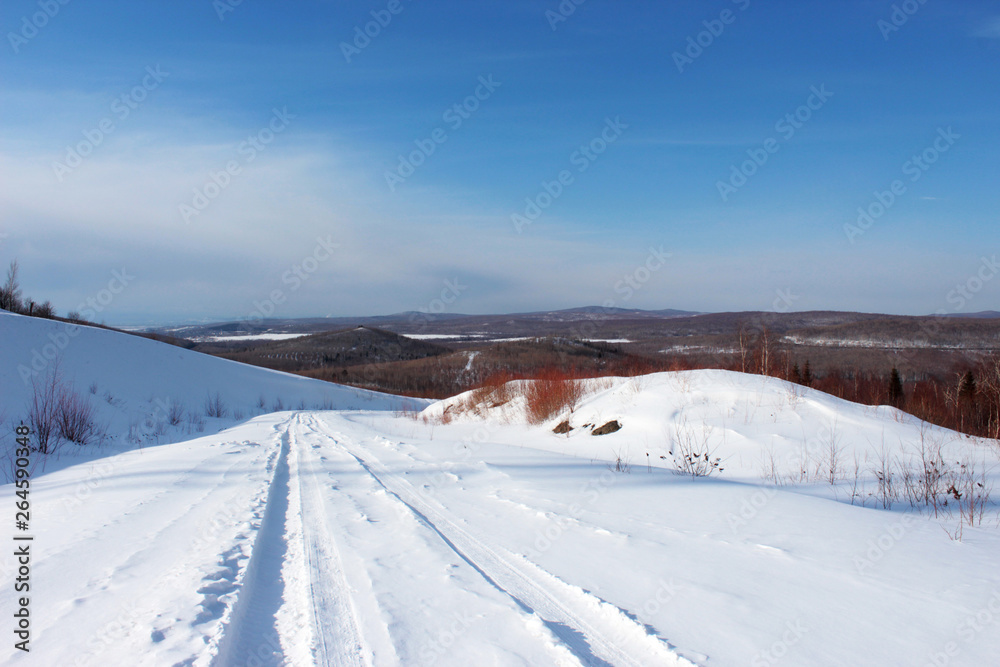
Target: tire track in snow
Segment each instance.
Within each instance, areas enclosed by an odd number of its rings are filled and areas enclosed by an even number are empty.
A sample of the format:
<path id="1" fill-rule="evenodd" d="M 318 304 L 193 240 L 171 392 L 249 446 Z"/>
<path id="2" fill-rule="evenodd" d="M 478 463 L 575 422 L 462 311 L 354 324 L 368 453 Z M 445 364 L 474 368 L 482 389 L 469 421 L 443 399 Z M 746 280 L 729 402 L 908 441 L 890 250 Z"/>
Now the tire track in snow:
<path id="1" fill-rule="evenodd" d="M 672 665 L 689 666 L 694 664 L 681 656 L 618 608 L 575 586 L 569 584 L 534 564 L 499 547 L 490 546 L 461 527 L 445 508 L 434 501 L 422 497 L 409 482 L 388 471 L 371 455 L 359 451 L 347 437 L 332 432 L 317 418 L 317 427 L 347 452 L 379 485 L 405 505 L 425 525 L 439 535 L 445 544 L 490 584 L 508 596 L 523 610 L 538 617 L 550 631 L 585 665 Z"/>
<path id="2" fill-rule="evenodd" d="M 309 599 L 297 601 L 309 610 L 309 623 L 311 631 L 307 646 L 297 646 L 289 651 L 299 660 L 308 652 L 316 665 L 372 666 L 372 654 L 360 630 L 360 624 L 334 536 L 331 531 L 315 460 L 309 453 L 310 446 L 296 438 L 296 430 L 303 428 L 302 415 L 296 415 L 294 422 L 289 426 L 288 441 L 293 463 L 292 524 L 297 540 L 291 546 L 286 571 L 286 585 L 293 587 L 296 577 L 305 577 L 296 582 L 300 593 Z"/>
<path id="3" fill-rule="evenodd" d="M 275 616 L 282 603 L 281 573 L 286 551 L 285 532 L 289 501 L 289 442 L 286 430 L 274 469 L 262 520 L 240 586 L 240 591 L 230 613 L 218 645 L 218 652 L 212 662 L 212 667 L 241 666 L 251 664 L 270 667 L 286 664 L 277 639 Z"/>

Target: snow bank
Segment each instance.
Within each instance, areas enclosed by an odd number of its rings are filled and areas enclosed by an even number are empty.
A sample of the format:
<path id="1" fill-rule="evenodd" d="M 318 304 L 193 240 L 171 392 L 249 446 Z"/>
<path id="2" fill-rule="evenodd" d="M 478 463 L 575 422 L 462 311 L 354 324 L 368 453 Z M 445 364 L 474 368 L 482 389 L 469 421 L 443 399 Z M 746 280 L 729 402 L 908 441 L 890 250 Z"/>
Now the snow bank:
<path id="1" fill-rule="evenodd" d="M 528 426 L 525 393 L 528 381 L 514 381 L 508 385 L 510 399 L 501 403 L 483 399 L 472 391 L 435 403 L 421 413 L 430 420 L 520 426 L 512 430 L 521 445 L 585 457 L 644 466 L 674 467 L 676 455 L 696 454 L 718 460 L 721 476 L 798 482 L 830 480 L 842 480 L 854 474 L 856 462 L 862 472 L 879 463 L 883 455 L 894 462 L 902 460 L 916 464 L 922 457 L 939 454 L 954 463 L 969 457 L 990 467 L 1000 459 L 996 441 L 973 438 L 928 424 L 889 406 L 864 406 L 778 379 L 718 369 L 659 373 L 629 378 L 618 377 L 581 380 L 585 394 L 576 406 L 537 426 Z M 592 435 L 594 430 L 617 420 L 622 429 L 603 436 Z M 554 428 L 565 421 L 573 430 L 557 435 Z"/>

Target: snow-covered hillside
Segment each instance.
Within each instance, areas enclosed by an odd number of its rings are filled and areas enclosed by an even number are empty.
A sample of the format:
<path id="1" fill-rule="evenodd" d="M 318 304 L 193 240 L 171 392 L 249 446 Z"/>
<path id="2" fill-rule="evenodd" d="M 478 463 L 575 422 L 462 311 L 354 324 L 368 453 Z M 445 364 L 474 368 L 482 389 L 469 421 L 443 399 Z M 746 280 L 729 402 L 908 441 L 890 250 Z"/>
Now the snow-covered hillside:
<path id="1" fill-rule="evenodd" d="M 428 402 L 355 389 L 224 360 L 155 341 L 93 327 L 69 325 L 53 321 L 0 312 L 0 423 L 25 419 L 35 389 L 58 375 L 58 383 L 74 391 L 93 407 L 98 431 L 96 438 L 112 451 L 135 446 L 175 441 L 218 430 L 259 414 L 287 409 L 368 409 L 411 410 L 425 407 Z M 58 450 L 59 458 L 87 455 L 65 444 Z M 48 465 L 61 465 L 57 459 Z"/>
<path id="2" fill-rule="evenodd" d="M 924 460 L 939 456 L 948 465 L 963 462 L 989 468 L 1000 462 L 1000 450 L 996 441 L 970 437 L 925 423 L 890 406 L 863 406 L 818 391 L 770 377 L 718 370 L 668 372 L 629 378 L 603 378 L 575 381 L 581 398 L 575 404 L 535 426 L 529 425 L 524 381 L 516 381 L 489 394 L 474 390 L 431 405 L 422 413 L 429 421 L 497 426 L 511 443 L 550 451 L 644 467 L 685 468 L 683 456 L 696 453 L 720 464 L 712 473 L 730 479 L 781 483 L 832 482 L 836 486 L 848 481 L 864 484 L 874 466 L 921 467 Z M 593 432 L 608 423 L 617 424 L 619 430 L 596 437 Z M 563 434 L 554 432 L 561 423 Z"/>
<path id="3" fill-rule="evenodd" d="M 995 444 L 921 426 L 895 410 L 865 408 L 761 378 L 712 371 L 593 381 L 573 411 L 539 425 L 527 425 L 519 397 L 502 406 L 471 406 L 470 395 L 431 405 L 419 416 L 399 400 L 240 366 L 137 338 L 87 328 L 62 350 L 60 369 L 111 421 L 119 445 L 90 453 L 95 459 L 37 473 L 31 483 L 30 654 L 0 645 L 0 663 L 17 665 L 991 665 L 1000 651 L 1000 539 L 993 500 L 985 508 L 986 520 L 955 535 L 960 520 L 954 506 L 913 509 L 901 494 L 887 512 L 877 500 L 879 455 L 862 455 L 885 445 L 896 457 L 921 441 L 941 447 L 942 456 L 996 463 Z M 128 420 L 148 415 L 158 395 L 181 401 L 193 413 L 215 392 L 246 415 L 241 423 L 208 417 L 202 432 L 162 431 L 159 446 L 128 447 Z M 0 377 L 5 407 L 14 418 L 29 389 L 16 372 L 61 324 L 0 315 Z M 670 452 L 686 444 L 708 446 L 726 469 L 702 478 L 676 473 Z M 13 628 L 16 561 L 6 547 L 0 556 L 1 616 Z M 845 461 L 830 485 L 823 454 L 831 441 Z M 857 475 L 874 495 L 852 496 L 855 453 L 862 463 Z M 279 398 L 286 410 L 255 416 L 262 392 L 268 409 Z M 5 484 L 0 500 L 13 514 L 14 486 Z M 597 437 L 592 430 L 614 420 L 621 430 Z M 573 427 L 566 435 L 551 432 L 564 419 Z"/>

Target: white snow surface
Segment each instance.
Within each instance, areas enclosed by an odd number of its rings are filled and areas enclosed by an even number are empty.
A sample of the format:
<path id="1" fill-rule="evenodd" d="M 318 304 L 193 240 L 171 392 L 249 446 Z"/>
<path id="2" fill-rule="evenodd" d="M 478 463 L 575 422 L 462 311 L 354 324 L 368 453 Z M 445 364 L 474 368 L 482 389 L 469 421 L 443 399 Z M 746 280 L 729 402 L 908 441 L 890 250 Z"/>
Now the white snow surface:
<path id="1" fill-rule="evenodd" d="M 889 408 L 866 408 L 763 378 L 723 372 L 695 372 L 592 381 L 575 411 L 541 425 L 528 425 L 518 403 L 442 421 L 439 417 L 467 396 L 430 405 L 417 419 L 410 411 L 428 405 L 235 364 L 122 334 L 84 327 L 59 351 L 60 369 L 109 422 L 107 443 L 99 448 L 62 444 L 61 457 L 31 479 L 31 653 L 12 648 L 15 563 L 11 541 L 15 486 L 3 484 L 2 501 L 10 510 L 0 564 L 5 642 L 0 649 L 4 665 L 992 665 L 1000 651 L 1000 537 L 994 526 L 965 527 L 962 542 L 948 537 L 956 521 L 914 512 L 898 501 L 892 511 L 849 503 L 845 479 L 821 484 L 822 469 L 802 485 L 762 485 L 757 464 L 770 450 L 785 474 L 801 451 L 815 458 L 829 424 L 847 454 L 937 438 L 949 453 L 996 462 L 995 444 L 928 428 Z M 0 314 L 0 395 L 8 419 L 0 425 L 5 451 L 30 391 L 17 372 L 66 325 Z M 201 434 L 176 425 L 129 443 L 130 421 L 150 413 L 150 397 L 169 396 L 194 410 L 214 391 L 246 419 L 206 419 Z M 678 475 L 658 453 L 686 430 L 708 434 L 727 469 L 710 479 Z M 261 393 L 291 410 L 253 415 Z M 618 433 L 594 437 L 584 425 L 620 420 Z M 576 428 L 567 436 L 550 432 L 565 417 Z M 632 472 L 613 471 L 625 450 Z"/>
<path id="2" fill-rule="evenodd" d="M 293 339 L 309 335 L 308 333 L 262 333 L 258 334 L 238 335 L 222 335 L 210 336 L 203 339 L 194 339 L 216 342 L 224 342 L 260 340 L 272 340 L 277 341 Z"/>

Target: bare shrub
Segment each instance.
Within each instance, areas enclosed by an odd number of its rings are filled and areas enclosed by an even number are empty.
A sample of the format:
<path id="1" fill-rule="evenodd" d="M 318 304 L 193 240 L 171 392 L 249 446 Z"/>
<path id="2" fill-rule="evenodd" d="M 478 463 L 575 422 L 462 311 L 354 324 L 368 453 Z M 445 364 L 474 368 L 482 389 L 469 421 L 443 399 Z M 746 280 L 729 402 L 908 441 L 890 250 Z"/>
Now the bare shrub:
<path id="1" fill-rule="evenodd" d="M 947 493 L 946 483 L 954 476 L 942 454 L 942 440 L 930 437 L 930 425 L 925 422 L 921 424 L 919 444 L 916 449 L 916 457 L 908 460 L 900 459 L 897 465 L 897 475 L 900 480 L 902 497 L 914 508 L 927 507 L 932 508 L 937 517 L 947 504 Z"/>
<path id="2" fill-rule="evenodd" d="M 204 407 L 205 415 L 214 418 L 224 418 L 228 413 L 228 409 L 221 397 L 221 393 L 217 391 L 214 395 L 209 394 L 206 398 Z"/>
<path id="3" fill-rule="evenodd" d="M 780 467 L 772 444 L 762 451 L 761 460 L 761 476 L 764 481 L 769 482 L 775 485 L 782 485 L 783 482 Z"/>
<path id="4" fill-rule="evenodd" d="M 58 360 L 55 360 L 44 377 L 35 376 L 32 380 L 32 395 L 28 408 L 28 423 L 34 435 L 37 450 L 40 454 L 45 455 L 53 453 L 57 447 L 58 434 L 57 411 L 59 400 L 61 383 Z"/>
<path id="5" fill-rule="evenodd" d="M 700 434 L 688 426 L 686 417 L 682 417 L 681 421 L 674 424 L 673 432 L 670 436 L 670 446 L 668 452 L 676 469 L 680 472 L 698 477 L 706 477 L 724 470 L 721 466 L 721 458 L 714 455 L 714 449 L 709 445 L 713 426 L 703 422 Z"/>
<path id="6" fill-rule="evenodd" d="M 127 442 L 134 444 L 140 444 L 142 440 L 142 435 L 139 422 L 137 418 L 132 418 L 130 421 L 128 431 L 126 438 Z"/>
<path id="7" fill-rule="evenodd" d="M 877 482 L 876 499 L 881 505 L 883 509 L 892 509 L 893 502 L 897 499 L 898 491 L 896 484 L 897 480 L 895 467 L 888 451 L 883 442 L 872 466 L 871 470 Z"/>
<path id="8" fill-rule="evenodd" d="M 840 474 L 840 468 L 842 464 L 842 447 L 839 441 L 836 419 L 830 429 L 826 444 L 825 461 L 827 469 L 827 479 L 830 485 L 835 485 Z"/>
<path id="9" fill-rule="evenodd" d="M 614 472 L 617 472 L 629 474 L 631 473 L 631 466 L 630 459 L 626 452 L 624 456 L 620 450 L 615 453 L 615 460 L 613 465 L 609 464 L 608 468 Z"/>
<path id="10" fill-rule="evenodd" d="M 59 437 L 67 441 L 82 445 L 88 445 L 100 440 L 99 435 L 100 430 L 96 422 L 94 407 L 90 402 L 69 387 L 63 386 L 58 390 L 55 414 L 55 419 Z"/>
<path id="11" fill-rule="evenodd" d="M 962 542 L 963 538 L 963 530 L 964 524 L 960 519 L 954 531 L 950 531 L 942 525 L 942 529 L 945 531 L 949 538 L 953 541 Z"/>
<path id="12" fill-rule="evenodd" d="M 961 521 L 971 526 L 981 525 L 986 508 L 989 504 L 992 486 L 988 480 L 985 462 L 978 467 L 973 459 L 968 458 L 958 464 L 951 477 L 951 483 L 948 489 L 957 502 Z"/>
<path id="13" fill-rule="evenodd" d="M 861 459 L 856 451 L 853 457 L 853 475 L 851 485 L 851 504 L 853 505 L 856 500 L 860 500 L 861 505 L 864 506 L 864 482 L 861 478 Z"/>
<path id="14" fill-rule="evenodd" d="M 940 508 L 940 497 L 944 491 L 943 485 L 947 472 L 947 467 L 942 454 L 942 442 L 938 439 L 929 438 L 929 426 L 926 422 L 922 422 L 920 432 L 919 458 L 921 467 L 918 488 L 918 498 L 926 505 L 933 507 L 936 517 Z"/>
<path id="15" fill-rule="evenodd" d="M 193 411 L 189 411 L 187 419 L 188 423 L 187 432 L 191 433 L 196 431 L 200 432 L 204 431 L 205 425 L 204 419 Z"/>
<path id="16" fill-rule="evenodd" d="M 582 382 L 551 374 L 548 376 L 526 383 L 524 390 L 528 422 L 534 424 L 540 424 L 556 416 L 566 410 L 573 411 L 584 393 Z"/>
<path id="17" fill-rule="evenodd" d="M 495 408 L 510 402 L 516 394 L 514 379 L 509 373 L 495 373 L 487 378 L 481 386 L 473 390 L 470 396 L 470 409 L 473 406 L 487 408 Z"/>
<path id="18" fill-rule="evenodd" d="M 172 401 L 171 400 L 167 415 L 167 422 L 172 426 L 176 426 L 180 424 L 183 419 L 185 410 L 182 404 Z"/>

